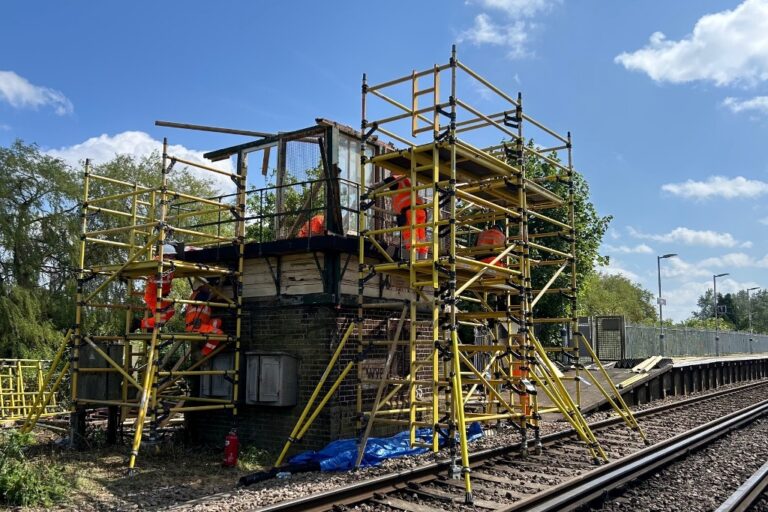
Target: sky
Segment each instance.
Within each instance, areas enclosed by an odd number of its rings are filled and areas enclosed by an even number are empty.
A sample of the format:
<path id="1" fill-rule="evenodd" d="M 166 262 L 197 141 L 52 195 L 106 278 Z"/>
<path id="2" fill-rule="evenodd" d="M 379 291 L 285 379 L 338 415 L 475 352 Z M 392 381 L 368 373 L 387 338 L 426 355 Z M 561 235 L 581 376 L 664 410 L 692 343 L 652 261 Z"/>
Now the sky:
<path id="1" fill-rule="evenodd" d="M 0 24 L 0 146 L 21 139 L 74 164 L 87 157 L 103 162 L 118 153 L 147 154 L 167 135 L 177 155 L 200 160 L 205 151 L 244 142 L 242 137 L 154 127 L 155 119 L 273 132 L 312 126 L 314 118 L 325 117 L 356 127 L 360 121 L 360 80 L 363 72 L 375 83 L 449 60 L 451 44 L 458 44 L 459 58 L 505 91 L 523 94 L 526 112 L 558 131 L 573 133 L 575 167 L 588 179 L 594 204 L 602 215 L 614 216 L 601 250 L 612 261 L 602 272 L 623 274 L 657 295 L 657 255 L 678 254 L 661 262 L 666 318 L 685 320 L 696 307 L 696 299 L 712 286 L 712 274 L 730 273 L 718 280 L 718 291 L 729 292 L 768 284 L 768 162 L 764 148 L 768 135 L 768 0 L 723 1 L 537 0 L 441 0 L 373 2 L 248 1 L 70 2 L 28 0 L 4 3 Z M 483 108 L 484 94 L 469 90 L 470 99 Z"/>

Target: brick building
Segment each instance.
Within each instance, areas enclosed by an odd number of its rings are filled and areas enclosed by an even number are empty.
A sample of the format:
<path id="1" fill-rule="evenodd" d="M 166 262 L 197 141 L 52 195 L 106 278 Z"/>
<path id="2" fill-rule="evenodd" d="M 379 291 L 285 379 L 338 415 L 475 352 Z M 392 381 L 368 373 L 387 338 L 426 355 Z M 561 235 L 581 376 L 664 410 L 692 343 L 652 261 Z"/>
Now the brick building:
<path id="1" fill-rule="evenodd" d="M 355 167 L 359 161 L 359 139 L 352 129 L 319 119 L 315 127 L 279 135 L 273 138 L 206 154 L 214 161 L 247 150 L 251 162 L 271 161 L 277 167 L 276 185 L 264 190 L 249 190 L 249 197 L 276 203 L 270 212 L 265 212 L 263 205 L 249 199 L 248 212 L 251 229 L 245 248 L 240 376 L 242 385 L 236 416 L 227 410 L 187 414 L 187 423 L 192 437 L 205 442 L 219 443 L 229 429 L 236 427 L 242 443 L 273 451 L 281 449 L 320 379 L 340 339 L 355 317 L 358 298 L 358 239 L 356 235 L 357 209 L 360 198 Z M 331 440 L 355 435 L 356 375 L 350 375 L 342 382 L 297 449 L 319 448 Z M 295 365 L 276 387 L 279 400 L 268 402 L 259 399 L 257 386 L 264 386 L 264 376 L 255 376 L 256 358 L 286 360 Z M 365 282 L 364 293 L 369 300 L 401 301 L 412 298 L 406 281 L 377 274 Z M 395 323 L 392 311 L 367 314 L 364 329 L 367 336 L 387 338 Z M 187 251 L 185 258 L 193 261 L 230 260 L 236 258 L 235 247 Z M 298 227 L 317 214 L 326 218 L 323 232 L 304 237 L 297 237 Z M 350 346 L 345 349 L 330 376 L 326 390 L 357 352 Z M 213 376 L 209 382 L 200 382 L 203 395 L 231 385 L 223 377 Z M 291 208 L 289 195 L 298 189 L 304 209 Z M 382 179 L 382 172 L 371 168 L 368 180 Z M 391 371 L 397 373 L 407 371 L 403 364 Z M 427 337 L 430 323 L 425 322 L 423 332 Z M 276 160 L 267 148 L 276 148 Z M 372 144 L 370 150 L 375 153 L 380 146 Z M 375 364 L 364 371 L 377 371 Z M 232 357 L 230 352 L 220 358 Z"/>

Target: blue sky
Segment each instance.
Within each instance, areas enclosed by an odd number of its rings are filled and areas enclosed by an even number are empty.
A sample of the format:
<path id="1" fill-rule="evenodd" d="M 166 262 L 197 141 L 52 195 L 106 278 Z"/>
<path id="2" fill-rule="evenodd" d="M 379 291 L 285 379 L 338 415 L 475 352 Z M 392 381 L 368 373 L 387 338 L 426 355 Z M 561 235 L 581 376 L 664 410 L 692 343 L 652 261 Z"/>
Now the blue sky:
<path id="1" fill-rule="evenodd" d="M 719 284 L 725 292 L 768 284 L 768 204 L 768 168 L 764 148 L 768 127 L 768 0 L 723 1 L 513 0 L 346 2 L 48 2 L 30 1 L 5 3 L 0 26 L 0 145 L 20 138 L 73 162 L 86 156 L 105 160 L 117 152 L 146 153 L 166 134 L 179 151 L 198 158 L 202 151 L 238 142 L 241 138 L 156 128 L 152 122 L 159 119 L 268 131 L 289 130 L 311 125 L 315 117 L 326 117 L 355 126 L 359 125 L 360 77 L 366 71 L 374 82 L 447 61 L 451 43 L 459 43 L 459 58 L 508 92 L 523 91 L 527 112 L 560 132 L 573 131 L 576 167 L 587 177 L 599 212 L 615 216 L 602 251 L 613 259 L 606 272 L 623 273 L 656 293 L 656 254 L 679 253 L 680 257 L 664 261 L 665 316 L 683 320 L 695 307 L 696 298 L 711 286 L 712 273 L 730 272 Z"/>

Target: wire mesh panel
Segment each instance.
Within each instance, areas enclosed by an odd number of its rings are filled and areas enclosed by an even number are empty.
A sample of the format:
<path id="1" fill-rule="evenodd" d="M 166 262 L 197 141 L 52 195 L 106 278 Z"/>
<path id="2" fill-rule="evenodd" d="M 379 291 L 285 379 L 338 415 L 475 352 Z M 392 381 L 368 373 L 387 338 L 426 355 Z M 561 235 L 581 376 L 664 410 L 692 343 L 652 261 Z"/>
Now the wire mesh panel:
<path id="1" fill-rule="evenodd" d="M 274 191 L 275 197 L 275 239 L 293 238 L 301 235 L 319 234 L 325 231 L 327 224 L 325 217 L 326 204 L 328 191 L 321 180 L 326 179 L 321 141 L 322 137 L 308 137 L 300 139 L 284 141 L 281 145 L 282 160 L 277 182 L 277 187 Z"/>
<path id="2" fill-rule="evenodd" d="M 715 356 L 718 352 L 718 348 L 715 340 L 716 334 L 719 340 L 719 355 L 760 353 L 768 352 L 768 335 L 754 334 L 732 331 L 719 331 L 699 329 L 675 328 L 664 328 L 664 355 L 672 357 L 691 356 Z M 644 358 L 659 354 L 659 328 L 654 326 L 640 325 L 627 325 L 625 330 L 626 334 L 626 358 Z"/>
<path id="3" fill-rule="evenodd" d="M 595 317 L 595 324 L 596 338 L 595 342 L 598 357 L 602 360 L 620 360 L 624 358 L 624 321 L 622 316 L 607 316 L 605 317 Z"/>

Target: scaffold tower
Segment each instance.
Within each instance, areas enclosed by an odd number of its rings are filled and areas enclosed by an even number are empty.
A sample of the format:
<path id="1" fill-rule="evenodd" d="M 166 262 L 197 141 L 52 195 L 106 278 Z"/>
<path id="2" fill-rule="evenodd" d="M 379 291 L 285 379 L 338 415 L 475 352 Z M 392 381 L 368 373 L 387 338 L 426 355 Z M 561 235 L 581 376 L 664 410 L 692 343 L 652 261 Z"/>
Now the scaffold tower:
<path id="1" fill-rule="evenodd" d="M 154 186 L 120 180 L 94 172 L 90 162 L 85 162 L 75 320 L 73 327 L 56 353 L 23 429 L 30 431 L 56 395 L 66 376 L 70 375 L 70 392 L 73 415 L 90 408 L 109 407 L 118 414 L 120 423 L 134 429 L 128 468 L 134 470 L 142 439 L 154 445 L 162 428 L 177 414 L 226 409 L 237 415 L 239 383 L 243 258 L 245 222 L 246 165 L 240 157 L 234 173 L 168 154 L 168 141 L 163 140 L 162 163 Z M 171 188 L 173 172 L 189 166 L 206 175 L 224 175 L 234 183 L 235 194 L 213 198 L 200 197 Z M 194 250 L 234 246 L 236 258 L 225 261 L 198 262 L 184 259 Z M 200 379 L 221 376 L 229 383 L 228 396 L 202 396 Z M 197 328 L 174 316 L 189 318 L 190 308 L 206 308 L 206 316 L 219 318 L 212 329 Z M 183 285 L 185 294 L 204 286 L 207 294 L 179 296 L 174 287 Z M 210 363 L 221 354 L 227 354 L 225 367 Z M 93 390 L 94 382 L 106 389 Z M 93 381 L 94 374 L 106 377 Z M 110 333 L 110 326 L 120 324 Z"/>
<path id="2" fill-rule="evenodd" d="M 576 317 L 577 273 L 574 173 L 571 136 L 558 134 L 524 112 L 521 94 L 511 97 L 458 60 L 454 46 L 449 62 L 374 85 L 362 76 L 361 200 L 359 222 L 359 296 L 357 318 L 348 326 L 310 400 L 276 463 L 282 463 L 291 444 L 301 439 L 333 393 L 347 376 L 356 376 L 359 448 L 356 466 L 361 464 L 367 440 L 375 427 L 408 429 L 411 445 L 438 451 L 443 444 L 450 448 L 452 478 L 463 478 L 468 504 L 472 502 L 467 430 L 475 422 L 488 426 L 510 423 L 519 429 L 523 455 L 542 450 L 538 423 L 544 413 L 558 412 L 575 429 L 595 462 L 608 459 L 580 410 L 582 383 L 594 385 L 631 429 L 645 436 L 589 344 L 581 341 Z M 407 282 L 412 295 L 403 301 L 379 301 L 365 295 L 365 284 L 377 273 Z M 499 112 L 484 113 L 458 94 L 459 84 L 503 104 Z M 382 339 L 364 327 L 367 317 L 389 311 L 393 326 Z M 365 154 L 372 136 L 392 142 L 394 149 L 374 155 Z M 352 345 L 356 355 L 345 364 L 324 395 L 331 373 Z M 566 343 L 554 343 L 537 335 L 554 330 L 572 334 Z M 391 177 L 377 183 L 367 181 L 374 168 L 387 170 Z M 554 352 L 574 369 L 566 376 L 551 357 Z M 561 304 L 560 308 L 541 308 L 546 302 Z M 379 368 L 376 372 L 367 371 L 374 360 Z"/>

